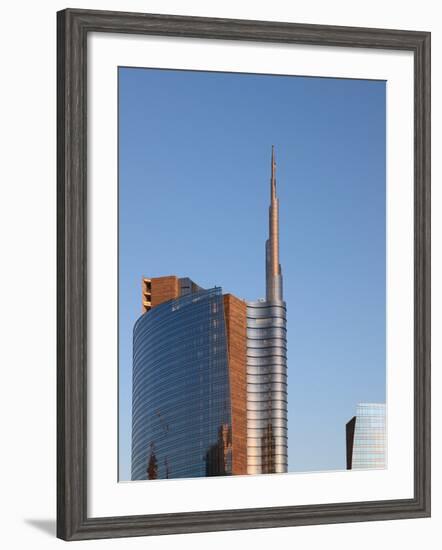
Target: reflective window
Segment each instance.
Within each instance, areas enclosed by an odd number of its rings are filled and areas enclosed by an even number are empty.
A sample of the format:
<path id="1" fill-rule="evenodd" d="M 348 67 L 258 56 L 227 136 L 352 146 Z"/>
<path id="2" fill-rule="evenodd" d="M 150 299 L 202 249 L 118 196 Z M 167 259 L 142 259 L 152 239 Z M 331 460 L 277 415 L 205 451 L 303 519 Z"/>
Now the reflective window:
<path id="1" fill-rule="evenodd" d="M 382 469 L 386 467 L 386 411 L 385 404 L 379 403 L 360 403 L 357 408 L 353 442 L 352 465 L 352 469 Z"/>
<path id="2" fill-rule="evenodd" d="M 132 479 L 150 479 L 209 476 L 230 474 L 232 470 L 232 442 L 227 353 L 223 299 L 221 289 L 216 288 L 182 296 L 176 300 L 161 304 L 140 317 L 134 327 L 133 348 Z"/>

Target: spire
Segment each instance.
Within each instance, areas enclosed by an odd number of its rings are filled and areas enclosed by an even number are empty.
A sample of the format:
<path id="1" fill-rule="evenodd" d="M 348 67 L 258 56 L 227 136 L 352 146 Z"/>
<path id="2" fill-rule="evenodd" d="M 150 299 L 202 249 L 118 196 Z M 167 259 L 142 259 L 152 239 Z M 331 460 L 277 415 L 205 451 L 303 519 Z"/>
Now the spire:
<path id="1" fill-rule="evenodd" d="M 271 202 L 269 212 L 269 237 L 271 254 L 270 259 L 271 263 L 270 268 L 271 273 L 274 277 L 279 274 L 279 202 L 276 193 L 276 167 L 274 146 L 272 144 L 271 169 L 271 177 L 270 181 L 271 187 Z"/>
<path id="2" fill-rule="evenodd" d="M 274 145 L 272 145 L 271 160 L 270 195 L 269 220 L 269 237 L 266 243 L 266 295 L 268 301 L 278 300 L 282 300 L 282 285 L 281 268 L 279 262 L 279 201 L 276 192 L 276 166 Z"/>
<path id="3" fill-rule="evenodd" d="M 273 202 L 276 198 L 276 165 L 274 149 L 274 145 L 272 145 L 271 162 L 271 178 L 270 182 L 271 186 L 271 202 Z"/>

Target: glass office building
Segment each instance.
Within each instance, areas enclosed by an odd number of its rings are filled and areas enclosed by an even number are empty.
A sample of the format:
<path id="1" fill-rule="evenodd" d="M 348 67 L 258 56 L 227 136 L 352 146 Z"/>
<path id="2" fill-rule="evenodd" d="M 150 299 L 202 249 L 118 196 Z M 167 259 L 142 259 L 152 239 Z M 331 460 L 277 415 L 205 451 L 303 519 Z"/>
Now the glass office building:
<path id="1" fill-rule="evenodd" d="M 269 223 L 269 237 L 266 243 L 266 299 L 247 302 L 247 461 L 249 474 L 274 473 L 287 473 L 288 463 L 287 414 L 287 368 L 286 305 L 283 299 L 282 271 L 279 261 L 279 202 L 276 192 L 276 166 L 273 146 L 272 148 L 270 190 Z"/>
<path id="2" fill-rule="evenodd" d="M 162 303 L 138 319 L 134 329 L 133 354 L 132 479 L 198 477 L 209 475 L 223 475 L 232 473 L 231 422 L 227 349 L 223 297 L 220 287 L 196 292 Z"/>
<path id="3" fill-rule="evenodd" d="M 247 434 L 248 474 L 271 473 L 282 473 L 287 471 L 287 386 L 286 333 L 286 311 L 284 303 L 247 302 Z"/>
<path id="4" fill-rule="evenodd" d="M 356 415 L 346 424 L 347 460 L 347 469 L 382 469 L 386 468 L 386 407 L 384 403 L 360 403 L 357 407 Z"/>
<path id="5" fill-rule="evenodd" d="M 272 147 L 270 188 L 269 237 L 266 243 L 266 299 L 246 302 L 230 294 L 222 294 L 221 288 L 204 290 L 188 278 L 170 276 L 142 279 L 142 315 L 135 324 L 133 337 L 132 480 L 243 474 L 282 473 L 287 471 L 287 371 L 286 306 L 283 300 L 282 275 L 279 259 L 279 205 L 276 193 L 276 164 Z"/>

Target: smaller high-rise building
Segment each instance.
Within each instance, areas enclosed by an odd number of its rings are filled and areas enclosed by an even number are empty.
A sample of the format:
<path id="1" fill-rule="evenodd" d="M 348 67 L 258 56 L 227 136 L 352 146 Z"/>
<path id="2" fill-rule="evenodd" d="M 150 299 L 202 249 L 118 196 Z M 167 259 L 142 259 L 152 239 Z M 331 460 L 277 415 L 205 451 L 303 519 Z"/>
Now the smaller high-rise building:
<path id="1" fill-rule="evenodd" d="M 384 469 L 386 466 L 386 407 L 384 403 L 360 403 L 357 407 L 356 414 L 346 425 L 346 457 L 347 469 Z"/>

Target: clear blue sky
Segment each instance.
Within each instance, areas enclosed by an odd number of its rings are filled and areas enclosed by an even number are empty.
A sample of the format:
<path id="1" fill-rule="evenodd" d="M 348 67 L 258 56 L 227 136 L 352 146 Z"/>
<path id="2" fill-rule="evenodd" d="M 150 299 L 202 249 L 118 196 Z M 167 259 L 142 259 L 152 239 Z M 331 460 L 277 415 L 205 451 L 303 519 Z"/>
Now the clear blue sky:
<path id="1" fill-rule="evenodd" d="M 385 402 L 385 252 L 385 82 L 357 80 L 119 68 L 119 319 L 120 479 L 130 479 L 132 327 L 141 312 L 141 276 L 187 275 L 203 287 L 222 286 L 223 290 L 252 301 L 265 295 L 265 249 L 269 195 L 270 145 L 276 148 L 278 194 L 280 198 L 280 250 L 288 317 L 289 471 L 345 469 L 345 423 L 354 415 L 358 401 Z"/>

